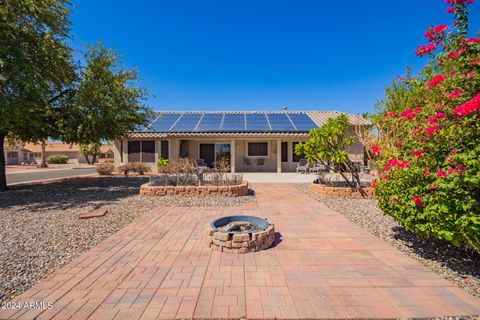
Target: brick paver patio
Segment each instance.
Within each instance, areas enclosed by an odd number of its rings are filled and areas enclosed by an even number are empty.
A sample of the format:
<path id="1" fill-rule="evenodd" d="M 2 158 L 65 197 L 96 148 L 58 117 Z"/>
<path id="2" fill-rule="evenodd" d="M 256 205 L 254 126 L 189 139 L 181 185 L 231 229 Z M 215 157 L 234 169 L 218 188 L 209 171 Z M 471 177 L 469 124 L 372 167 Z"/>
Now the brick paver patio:
<path id="1" fill-rule="evenodd" d="M 247 204 L 240 208 L 159 208 L 144 215 L 122 230 L 62 268 L 20 296 L 17 301 L 24 302 L 33 301 L 54 302 L 53 310 L 0 310 L 0 318 L 26 319 L 118 319 L 225 318 L 375 318 L 430 317 L 453 315 L 480 315 L 480 300 L 470 296 L 404 254 L 286 184 L 256 184 L 258 202 Z M 213 252 L 206 246 L 202 231 L 206 222 L 217 216 L 233 213 L 252 214 L 266 217 L 274 223 L 279 236 L 276 246 L 265 251 L 242 255 Z"/>

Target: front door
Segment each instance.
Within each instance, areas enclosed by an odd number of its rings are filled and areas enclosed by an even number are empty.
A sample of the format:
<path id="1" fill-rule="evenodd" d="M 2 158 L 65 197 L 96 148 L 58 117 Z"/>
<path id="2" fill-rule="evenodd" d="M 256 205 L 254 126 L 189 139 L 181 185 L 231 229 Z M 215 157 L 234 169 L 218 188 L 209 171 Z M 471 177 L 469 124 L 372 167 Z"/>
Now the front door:
<path id="1" fill-rule="evenodd" d="M 199 153 L 200 159 L 204 159 L 205 165 L 212 167 L 215 160 L 215 144 L 202 144 L 204 143 L 200 144 L 200 148 Z"/>

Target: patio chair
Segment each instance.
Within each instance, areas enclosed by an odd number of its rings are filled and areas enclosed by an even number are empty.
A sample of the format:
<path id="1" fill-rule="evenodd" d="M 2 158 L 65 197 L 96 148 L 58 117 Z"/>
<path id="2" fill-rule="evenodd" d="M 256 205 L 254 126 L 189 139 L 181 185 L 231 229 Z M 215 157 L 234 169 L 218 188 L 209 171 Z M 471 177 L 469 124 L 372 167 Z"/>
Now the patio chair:
<path id="1" fill-rule="evenodd" d="M 325 167 L 322 163 L 318 162 L 314 163 L 313 167 L 309 168 L 309 173 L 313 173 L 317 174 L 322 171 L 324 171 Z"/>
<path id="2" fill-rule="evenodd" d="M 209 172 L 210 170 L 210 168 L 209 167 L 205 165 L 205 163 L 204 159 L 198 159 L 195 161 L 197 169 L 198 170 L 202 172 Z"/>
<path id="3" fill-rule="evenodd" d="M 251 159 L 249 159 L 245 158 L 244 161 L 244 166 L 246 171 L 249 171 L 249 169 L 254 167 L 254 166 Z"/>
<path id="4" fill-rule="evenodd" d="M 308 163 L 306 159 L 300 159 L 300 160 L 297 166 L 296 171 L 298 173 L 300 172 L 307 173 L 308 169 Z"/>
<path id="5" fill-rule="evenodd" d="M 264 169 L 265 165 L 265 159 L 257 159 L 256 167 L 260 169 L 261 172 Z"/>

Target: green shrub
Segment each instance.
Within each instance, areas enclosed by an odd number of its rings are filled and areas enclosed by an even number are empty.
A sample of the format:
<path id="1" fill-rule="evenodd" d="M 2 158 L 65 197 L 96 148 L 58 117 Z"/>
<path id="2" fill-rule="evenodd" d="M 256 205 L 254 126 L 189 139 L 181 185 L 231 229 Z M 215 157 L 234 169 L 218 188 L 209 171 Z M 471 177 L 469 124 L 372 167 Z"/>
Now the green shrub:
<path id="1" fill-rule="evenodd" d="M 480 143 L 480 48 L 479 37 L 466 39 L 467 3 L 454 3 L 456 25 L 448 28 L 444 25 L 427 29 L 431 44 L 417 48 L 416 55 L 430 55 L 429 62 L 418 75 L 407 74 L 404 78 L 397 79 L 386 91 L 386 99 L 381 101 L 379 114 L 374 117 L 379 133 L 379 142 L 369 147 L 374 156 L 380 177 L 374 182 L 375 192 L 380 208 L 400 222 L 405 228 L 424 236 L 444 239 L 456 245 L 464 246 L 480 252 Z"/>
<path id="2" fill-rule="evenodd" d="M 101 163 L 96 165 L 96 170 L 99 175 L 111 175 L 113 172 L 115 168 L 114 164 L 112 162 L 108 161 Z"/>
<path id="3" fill-rule="evenodd" d="M 64 155 L 54 155 L 48 158 L 48 163 L 51 164 L 68 164 L 69 160 L 69 157 Z"/>

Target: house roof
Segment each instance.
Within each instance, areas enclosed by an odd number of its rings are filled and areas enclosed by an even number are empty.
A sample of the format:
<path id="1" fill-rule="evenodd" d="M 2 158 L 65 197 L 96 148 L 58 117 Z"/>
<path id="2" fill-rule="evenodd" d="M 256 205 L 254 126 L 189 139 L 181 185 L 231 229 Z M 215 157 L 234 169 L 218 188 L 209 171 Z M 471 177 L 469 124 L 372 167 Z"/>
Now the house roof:
<path id="1" fill-rule="evenodd" d="M 194 135 L 195 136 L 217 136 L 222 135 L 235 136 L 270 135 L 274 136 L 293 135 L 306 135 L 313 128 L 321 126 L 330 118 L 338 117 L 343 112 L 331 111 L 291 111 L 271 112 L 249 111 L 231 111 L 197 112 L 165 111 L 153 113 L 149 118 L 146 125 L 138 127 L 135 131 L 129 133 L 129 137 L 157 137 Z M 368 121 L 360 116 L 352 114 L 347 114 L 352 125 L 369 125 Z"/>

